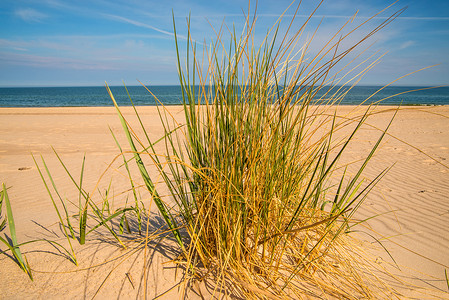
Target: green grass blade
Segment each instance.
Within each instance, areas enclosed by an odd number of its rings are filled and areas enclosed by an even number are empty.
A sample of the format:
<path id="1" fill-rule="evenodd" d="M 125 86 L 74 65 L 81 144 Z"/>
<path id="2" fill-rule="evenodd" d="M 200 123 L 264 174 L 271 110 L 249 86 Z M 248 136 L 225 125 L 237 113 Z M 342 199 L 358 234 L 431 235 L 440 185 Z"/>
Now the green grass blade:
<path id="1" fill-rule="evenodd" d="M 32 157 L 35 164 L 40 176 L 49 195 L 60 222 L 64 232 L 67 239 L 72 252 L 72 254 L 75 260 L 74 262 L 77 266 L 77 262 L 74 250 L 71 243 L 70 238 L 65 225 L 62 217 L 51 192 L 48 185 L 34 156 L 33 154 Z M 41 158 L 48 173 L 49 175 L 49 171 L 45 164 L 45 162 L 42 156 L 41 157 Z"/>
<path id="2" fill-rule="evenodd" d="M 27 274 L 31 280 L 33 280 L 30 268 L 27 261 L 23 257 L 19 248 L 17 240 L 15 224 L 13 215 L 10 201 L 7 192 L 6 186 L 2 183 L 2 198 L 5 202 L 7 217 L 8 225 L 10 233 L 12 245 L 11 245 L 4 239 L 0 237 L 2 242 L 10 248 L 19 265 Z"/>
<path id="3" fill-rule="evenodd" d="M 446 268 L 445 270 L 445 274 L 446 282 L 448 289 L 448 293 L 449 291 L 449 280 Z"/>
<path id="4" fill-rule="evenodd" d="M 119 149 L 123 159 L 125 167 L 127 172 L 131 187 L 135 203 L 135 213 L 137 217 L 139 234 L 141 234 L 142 224 L 142 219 L 140 207 L 138 199 L 136 190 L 129 168 L 128 161 L 127 161 L 120 144 L 116 138 L 115 135 L 111 129 L 112 128 L 109 128 L 112 135 L 115 141 L 117 146 Z"/>
<path id="5" fill-rule="evenodd" d="M 104 226 L 113 236 L 121 246 L 125 249 L 127 248 L 126 246 L 121 240 L 115 232 L 107 223 L 111 218 L 109 218 L 109 217 L 105 219 L 102 213 L 100 208 L 92 201 L 88 202 L 88 203 L 90 207 L 91 207 L 93 212 L 98 219 L 97 221 L 99 225 L 93 228 L 98 228 L 98 226 Z M 128 208 L 131 209 L 133 208 Z M 87 232 L 86 235 L 88 234 Z"/>
<path id="6" fill-rule="evenodd" d="M 35 239 L 37 240 L 33 240 L 22 243 L 18 245 L 19 247 L 23 245 L 39 242 L 44 242 L 48 243 L 57 248 L 59 247 L 61 249 L 66 253 L 68 258 L 74 263 L 75 263 L 75 259 L 70 251 L 65 248 L 64 246 L 59 243 L 55 241 L 44 239 Z"/>
<path id="7" fill-rule="evenodd" d="M 1 231 L 5 228 L 7 223 L 7 219 L 5 218 L 0 225 L 0 231 Z"/>
<path id="8" fill-rule="evenodd" d="M 85 155 L 84 153 L 82 164 L 80 176 L 79 192 L 78 196 L 79 200 L 78 203 L 79 217 L 80 222 L 82 218 L 87 212 L 87 202 L 83 207 L 81 204 L 82 192 L 81 194 L 84 175 Z M 80 228 L 81 230 L 81 226 L 80 224 Z M 84 207 L 83 208 L 83 209 L 80 208 Z"/>
<path id="9" fill-rule="evenodd" d="M 3 195 L 6 208 L 8 225 L 11 235 L 11 240 L 14 248 L 18 244 L 17 242 L 15 226 L 12 210 L 8 195 L 6 189 L 5 185 L 3 183 L 2 187 L 3 191 Z M 20 261 L 24 261 L 21 255 L 20 250 L 18 250 L 18 254 Z"/>
<path id="10" fill-rule="evenodd" d="M 101 226 L 107 224 L 105 223 L 120 215 L 125 213 L 125 212 L 134 210 L 134 208 L 130 208 L 132 207 L 128 208 L 121 209 L 113 214 L 109 216 L 108 217 L 101 220 L 101 222 L 100 222 L 89 230 L 87 233 L 88 234 Z"/>
<path id="11" fill-rule="evenodd" d="M 4 196 L 3 190 L 1 190 L 0 193 L 0 221 L 3 218 L 2 213 L 3 202 Z M 7 221 L 7 217 L 5 217 L 5 218 L 0 225 L 0 231 L 1 231 L 6 227 Z"/>
<path id="12" fill-rule="evenodd" d="M 176 240 L 181 247 L 184 248 L 180 233 L 177 227 L 176 222 L 170 213 L 165 207 L 165 205 L 158 194 L 141 158 L 137 149 L 136 148 L 127 124 L 118 106 L 112 93 L 108 86 L 107 89 L 116 109 L 131 148 L 134 153 L 134 157 L 137 164 L 143 180 L 152 197 L 168 226 L 173 233 Z"/>
<path id="13" fill-rule="evenodd" d="M 81 211 L 79 212 L 81 213 L 79 219 L 79 229 L 80 231 L 79 242 L 82 246 L 83 245 L 85 244 L 86 234 L 88 210 L 87 211 L 88 203 L 88 198 L 86 198 L 85 203 L 84 209 Z"/>
<path id="14" fill-rule="evenodd" d="M 0 235 L 0 242 L 1 242 L 7 246 L 13 255 L 17 263 L 22 270 L 29 276 L 32 281 L 33 279 L 30 267 L 27 261 L 23 259 L 22 255 L 21 254 L 19 246 L 15 245 L 17 246 L 12 245 L 6 240 L 2 237 Z"/>
<path id="15" fill-rule="evenodd" d="M 68 227 L 71 234 L 71 236 L 74 240 L 75 236 L 75 235 L 73 227 L 72 227 L 70 219 L 67 208 L 64 201 L 61 196 L 52 177 L 50 172 L 42 156 L 41 158 L 48 177 L 49 178 L 52 185 L 53 189 L 56 193 L 64 210 L 66 222 L 67 222 L 67 227 Z M 63 223 L 61 224 L 64 226 L 65 226 Z M 69 236 L 67 233 L 65 234 L 68 236 Z"/>

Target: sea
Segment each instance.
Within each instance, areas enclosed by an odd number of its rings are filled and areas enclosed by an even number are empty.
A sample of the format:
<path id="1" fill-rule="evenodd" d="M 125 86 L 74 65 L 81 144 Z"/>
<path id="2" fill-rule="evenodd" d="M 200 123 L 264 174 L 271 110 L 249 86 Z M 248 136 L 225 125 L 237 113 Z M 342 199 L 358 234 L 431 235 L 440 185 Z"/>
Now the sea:
<path id="1" fill-rule="evenodd" d="M 77 107 L 112 106 L 113 104 L 107 92 L 105 87 L 97 86 L 99 87 L 24 87 L 0 88 L 0 107 Z M 377 102 L 381 105 L 409 105 L 420 106 L 449 105 L 449 87 L 443 87 L 433 88 L 413 86 L 402 87 L 398 86 L 390 86 L 383 88 L 380 86 L 356 86 L 349 90 L 345 97 L 341 101 L 340 105 L 348 105 L 369 104 Z M 152 93 L 165 105 L 177 105 L 182 104 L 182 95 L 180 86 L 148 86 Z M 156 99 L 142 86 L 128 86 L 129 95 L 135 105 L 143 105 L 147 106 L 156 105 Z M 130 106 L 131 102 L 124 86 L 112 86 L 111 90 L 117 102 L 121 106 Z M 316 96 L 316 98 L 321 98 L 328 88 L 323 88 Z M 341 92 L 348 88 L 343 87 Z M 375 93 L 371 98 L 368 98 Z"/>

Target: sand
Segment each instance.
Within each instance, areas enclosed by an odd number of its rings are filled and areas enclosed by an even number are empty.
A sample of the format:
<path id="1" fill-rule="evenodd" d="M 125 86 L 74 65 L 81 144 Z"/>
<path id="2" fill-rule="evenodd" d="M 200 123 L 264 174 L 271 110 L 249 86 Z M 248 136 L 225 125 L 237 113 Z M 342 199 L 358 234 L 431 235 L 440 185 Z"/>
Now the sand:
<path id="1" fill-rule="evenodd" d="M 365 178 L 372 179 L 384 169 L 393 166 L 370 195 L 356 218 L 380 215 L 365 224 L 385 238 L 381 240 L 402 270 L 396 272 L 402 279 L 417 285 L 412 291 L 404 291 L 408 295 L 427 289 L 447 291 L 444 270 L 449 268 L 449 106 L 432 107 L 404 107 L 400 109 L 381 147 L 365 172 Z M 42 167 L 41 154 L 44 158 L 62 196 L 77 203 L 78 194 L 52 151 L 52 145 L 72 172 L 79 178 L 84 153 L 86 157 L 85 189 L 94 191 L 97 181 L 119 152 L 109 128 L 116 134 L 123 146 L 127 144 L 114 108 L 0 108 L 0 178 L 9 188 L 8 193 L 12 203 L 19 242 L 42 238 L 56 240 L 67 245 L 57 224 L 58 219 L 32 158 L 33 153 Z M 124 251 L 113 239 L 92 234 L 84 247 L 73 241 L 80 266 L 76 266 L 55 248 L 43 243 L 28 244 L 21 247 L 33 268 L 34 282 L 30 280 L 6 253 L 0 254 L 0 299 L 25 299 L 96 298 L 100 299 L 158 297 L 169 299 L 179 296 L 180 273 L 170 261 L 176 254 L 173 247 L 155 240 L 147 250 Z M 372 116 L 357 138 L 344 159 L 348 161 L 360 159 L 366 156 L 379 134 L 373 127 L 385 128 L 394 111 L 386 106 L 379 109 L 389 111 Z M 124 200 L 118 194 L 129 186 L 121 172 L 113 167 L 98 185 L 103 195 L 112 177 L 114 199 L 110 206 L 118 207 Z M 140 107 L 139 110 L 152 139 L 160 138 L 162 130 L 155 107 Z M 379 252 L 378 263 L 388 265 L 393 262 L 386 253 Z M 182 107 L 174 106 L 168 109 L 182 123 Z M 133 125 L 136 121 L 131 108 L 124 108 L 125 115 Z M 343 115 L 354 108 L 346 105 L 338 110 Z M 428 292 L 442 298 L 449 297 L 446 293 Z M 128 250 L 135 248 L 135 243 L 127 242 Z M 143 265 L 148 264 L 146 275 L 142 276 Z M 195 293 L 190 293 L 191 298 L 200 297 Z M 394 282 L 394 286 L 401 288 L 401 283 Z M 425 298 L 422 293 L 418 298 Z"/>

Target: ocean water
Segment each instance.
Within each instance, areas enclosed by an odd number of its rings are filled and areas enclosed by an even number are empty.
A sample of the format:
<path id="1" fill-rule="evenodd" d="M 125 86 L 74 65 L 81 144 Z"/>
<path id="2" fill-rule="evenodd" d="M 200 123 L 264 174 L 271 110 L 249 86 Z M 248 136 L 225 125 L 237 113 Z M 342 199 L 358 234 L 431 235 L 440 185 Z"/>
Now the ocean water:
<path id="1" fill-rule="evenodd" d="M 65 107 L 88 106 L 112 106 L 112 102 L 108 95 L 105 87 L 29 87 L 27 88 L 0 88 L 0 107 Z M 413 90 L 425 88 L 426 87 L 401 87 L 392 86 L 384 88 L 364 104 L 369 104 L 380 100 L 385 99 L 380 104 L 387 105 L 435 105 L 449 105 L 449 87 L 442 87 L 411 92 L 399 95 L 398 94 Z M 181 89 L 179 86 L 149 86 L 150 90 L 154 93 L 159 100 L 166 105 L 174 105 L 182 103 Z M 350 90 L 340 104 L 347 105 L 359 104 L 381 88 L 380 86 L 357 86 Z M 143 86 L 131 86 L 127 88 L 135 105 L 155 105 L 155 99 Z M 129 98 L 123 86 L 110 87 L 118 104 L 124 106 L 131 105 Z M 316 97 L 321 97 L 326 90 L 324 88 Z M 398 95 L 387 99 L 386 98 L 393 95 Z"/>

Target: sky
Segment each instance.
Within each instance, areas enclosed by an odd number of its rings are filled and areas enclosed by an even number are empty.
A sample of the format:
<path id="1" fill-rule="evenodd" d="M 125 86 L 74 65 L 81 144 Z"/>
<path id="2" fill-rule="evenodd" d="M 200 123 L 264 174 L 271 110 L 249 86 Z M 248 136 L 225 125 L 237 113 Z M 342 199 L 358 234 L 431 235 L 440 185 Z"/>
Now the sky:
<path id="1" fill-rule="evenodd" d="M 190 30 L 192 37 L 199 45 L 211 43 L 223 22 L 231 29 L 233 25 L 238 32 L 242 30 L 248 9 L 248 1 L 232 0 L 156 0 L 117 0 L 81 0 L 77 1 L 61 0 L 1 0 L 0 5 L 0 87 L 41 86 L 102 86 L 105 81 L 112 85 L 138 85 L 138 80 L 149 85 L 172 85 L 178 83 L 172 12 L 174 13 L 180 46 L 185 48 L 187 29 L 186 19 L 190 14 Z M 341 47 L 346 47 L 395 12 L 405 7 L 405 11 L 384 29 L 368 39 L 356 53 L 368 56 L 385 54 L 377 65 L 360 80 L 360 84 L 373 85 L 387 84 L 406 74 L 430 66 L 435 66 L 396 81 L 394 85 L 415 85 L 424 86 L 449 84 L 449 0 L 399 0 L 344 42 Z M 307 54 L 312 58 L 351 16 L 358 13 L 350 26 L 362 23 L 369 17 L 384 9 L 393 2 L 382 0 L 326 0 L 318 9 L 306 28 L 300 43 L 308 42 L 319 25 Z M 260 42 L 267 31 L 290 4 L 291 0 L 258 0 L 257 5 L 257 22 L 254 41 Z M 314 0 L 303 0 L 292 28 L 298 30 L 320 1 Z M 285 12 L 285 20 L 292 17 L 298 2 Z M 288 22 L 284 20 L 280 30 L 286 30 Z M 252 1 L 250 10 L 252 15 L 256 2 Z M 355 64 L 363 60 L 357 57 Z M 222 40 L 226 40 L 226 31 Z"/>

